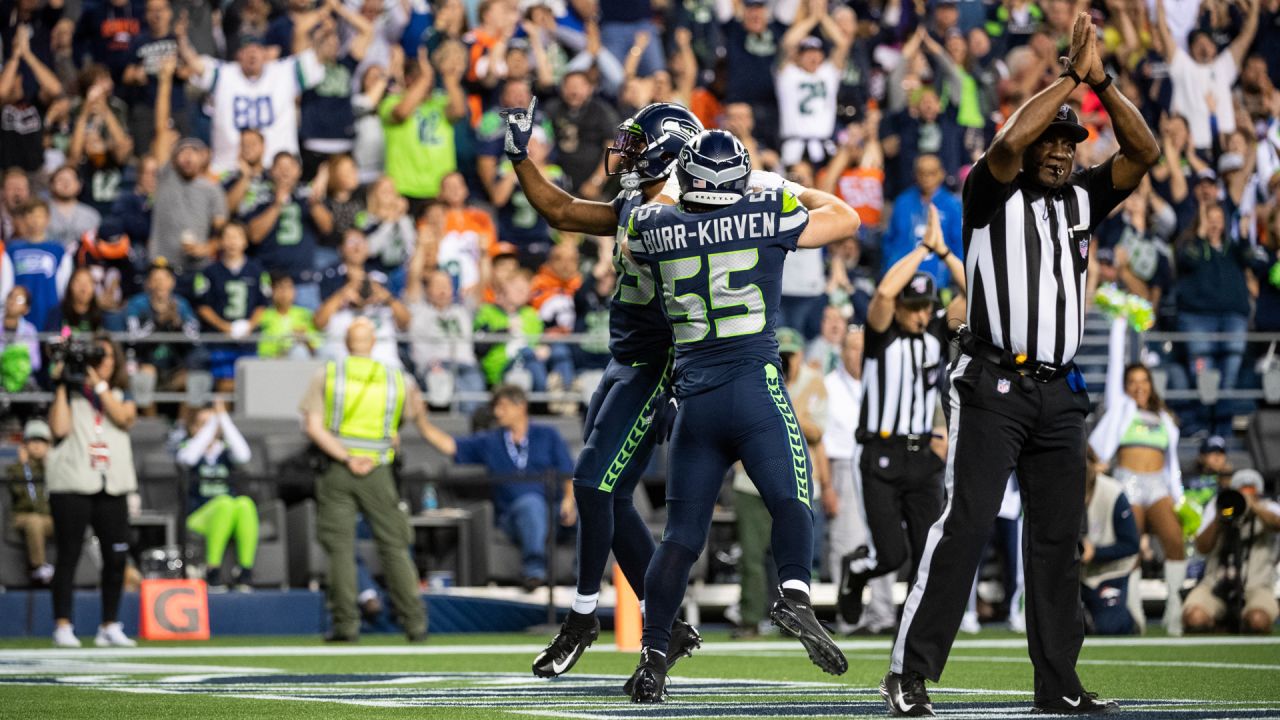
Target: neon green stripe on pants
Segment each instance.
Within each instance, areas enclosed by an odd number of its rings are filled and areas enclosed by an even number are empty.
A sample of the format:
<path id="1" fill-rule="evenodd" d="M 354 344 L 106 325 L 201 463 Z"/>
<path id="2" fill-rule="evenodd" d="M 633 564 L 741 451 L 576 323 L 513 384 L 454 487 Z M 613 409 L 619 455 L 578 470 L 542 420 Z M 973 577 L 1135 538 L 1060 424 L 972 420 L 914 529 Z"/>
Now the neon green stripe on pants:
<path id="1" fill-rule="evenodd" d="M 807 506 L 810 506 L 810 496 L 806 447 L 806 443 L 787 397 L 782 388 L 777 368 L 769 363 L 765 368 L 766 385 L 770 396 L 783 418 L 786 427 L 793 465 L 793 474 L 796 480 L 797 498 Z"/>
<path id="2" fill-rule="evenodd" d="M 612 492 L 621 474 L 630 463 L 645 435 L 651 429 L 661 394 L 666 390 L 669 384 L 673 365 L 673 353 L 669 355 L 662 375 L 629 431 L 617 453 L 606 472 L 598 489 L 604 492 Z"/>

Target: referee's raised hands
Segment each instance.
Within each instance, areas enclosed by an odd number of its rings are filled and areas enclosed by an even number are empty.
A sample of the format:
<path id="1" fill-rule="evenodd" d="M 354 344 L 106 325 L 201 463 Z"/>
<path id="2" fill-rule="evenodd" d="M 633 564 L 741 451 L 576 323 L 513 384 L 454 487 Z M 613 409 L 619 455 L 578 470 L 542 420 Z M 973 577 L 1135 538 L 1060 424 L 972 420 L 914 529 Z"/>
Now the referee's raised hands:
<path id="1" fill-rule="evenodd" d="M 1102 71 L 1102 64 L 1096 48 L 1096 36 L 1091 16 L 1087 13 L 1082 12 L 1077 15 L 1072 32 L 1072 39 L 1068 56 L 1066 60 L 1069 68 L 1082 78 Z"/>
<path id="2" fill-rule="evenodd" d="M 925 248 L 936 254 L 941 255 L 945 255 L 946 246 L 944 241 L 938 212 L 935 205 L 931 204 L 928 207 L 926 228 L 921 243 Z"/>

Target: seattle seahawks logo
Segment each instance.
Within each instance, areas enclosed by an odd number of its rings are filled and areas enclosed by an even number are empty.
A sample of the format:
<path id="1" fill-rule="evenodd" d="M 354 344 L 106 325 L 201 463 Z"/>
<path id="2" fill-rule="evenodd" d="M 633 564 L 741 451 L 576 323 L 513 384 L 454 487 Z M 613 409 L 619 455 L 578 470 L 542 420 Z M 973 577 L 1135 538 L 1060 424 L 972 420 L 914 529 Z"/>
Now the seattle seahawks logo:
<path id="1" fill-rule="evenodd" d="M 683 139 L 686 141 L 699 133 L 700 129 L 688 122 L 677 118 L 670 118 L 662 121 L 661 128 L 664 134 L 669 135 L 674 135 Z"/>

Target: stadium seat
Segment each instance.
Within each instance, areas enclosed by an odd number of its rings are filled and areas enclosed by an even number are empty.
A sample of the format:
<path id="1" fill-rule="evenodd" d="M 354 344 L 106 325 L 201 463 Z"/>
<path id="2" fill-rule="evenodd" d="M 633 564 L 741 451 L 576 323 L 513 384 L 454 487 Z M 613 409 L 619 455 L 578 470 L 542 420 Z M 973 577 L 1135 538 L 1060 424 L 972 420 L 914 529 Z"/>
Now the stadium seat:
<path id="1" fill-rule="evenodd" d="M 259 517 L 259 541 L 253 572 L 253 587 L 288 589 L 293 583 L 290 571 L 290 555 L 292 551 L 285 505 L 280 499 L 258 499 L 258 494 L 251 492 L 257 504 Z M 205 540 L 200 534 L 187 532 L 188 556 L 195 562 L 203 563 L 205 559 Z M 236 553 L 236 544 L 234 538 L 228 543 L 223 562 L 223 578 L 228 581 L 235 577 L 234 571 L 239 568 Z"/>
<path id="2" fill-rule="evenodd" d="M 292 541 L 285 546 L 288 557 L 289 584 L 293 587 L 318 588 L 326 576 L 328 567 L 327 558 L 317 539 L 316 528 L 317 520 L 316 503 L 314 499 L 305 499 L 287 508 L 285 514 L 286 532 Z"/>
<path id="3" fill-rule="evenodd" d="M 1251 419 L 1246 434 L 1246 443 L 1252 458 L 1254 467 L 1262 473 L 1268 485 L 1270 492 L 1274 493 L 1280 484 L 1280 408 L 1264 408 L 1258 410 Z"/>
<path id="4" fill-rule="evenodd" d="M 134 425 L 128 431 L 136 449 L 137 444 L 158 441 L 163 442 L 168 436 L 171 430 L 170 423 L 163 417 L 143 417 L 138 418 Z"/>
<path id="5" fill-rule="evenodd" d="M 447 467 L 451 464 L 451 460 L 416 434 L 403 434 L 398 455 L 401 462 L 401 474 L 406 477 L 413 477 L 419 482 L 443 479 L 446 475 Z"/>
<path id="6" fill-rule="evenodd" d="M 273 434 L 264 438 L 265 451 L 264 457 L 268 470 L 274 474 L 281 464 L 293 459 L 310 445 L 310 440 L 300 430 L 291 433 Z"/>
<path id="7" fill-rule="evenodd" d="M 521 552 L 505 533 L 494 526 L 493 504 L 486 501 L 480 504 L 477 517 L 486 518 L 489 537 L 487 544 L 472 546 L 485 548 L 483 554 L 485 558 L 486 574 L 476 577 L 487 577 L 490 582 L 515 584 L 522 580 Z M 576 548 L 571 544 L 556 543 L 554 562 L 548 557 L 549 565 L 554 565 L 554 581 L 558 584 L 572 584 L 575 578 L 576 560 Z"/>
<path id="8" fill-rule="evenodd" d="M 320 360 L 290 360 L 244 357 L 236 361 L 236 372 L 235 405 L 237 412 L 236 423 L 240 423 L 242 418 L 270 418 L 293 421 L 296 429 L 299 402 L 315 372 L 325 364 Z M 242 432 L 249 432 L 241 425 Z"/>
<path id="9" fill-rule="evenodd" d="M 12 525 L 10 512 L 11 500 L 7 491 L 0 494 L 0 590 L 29 587 L 31 583 L 28 566 L 25 542 L 16 528 Z M 101 552 L 95 552 L 95 546 L 87 540 L 76 570 L 74 581 L 77 587 L 96 587 L 99 581 L 101 569 Z M 57 551 L 53 539 L 49 537 L 46 547 L 47 563 L 56 564 Z M 86 538 L 91 536 L 87 531 Z"/>

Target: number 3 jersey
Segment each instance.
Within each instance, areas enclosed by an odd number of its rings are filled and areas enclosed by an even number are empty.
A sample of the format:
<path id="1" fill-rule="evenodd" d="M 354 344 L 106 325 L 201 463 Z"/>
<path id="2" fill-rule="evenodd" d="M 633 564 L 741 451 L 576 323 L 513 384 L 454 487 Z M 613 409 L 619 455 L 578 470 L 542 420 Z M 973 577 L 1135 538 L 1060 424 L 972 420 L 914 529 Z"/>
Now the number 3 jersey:
<path id="1" fill-rule="evenodd" d="M 786 253 L 796 250 L 798 239 L 808 222 L 808 212 L 793 194 L 783 188 L 748 192 L 738 203 L 702 213 L 690 213 L 677 206 L 649 204 L 632 211 L 627 228 L 628 243 L 635 259 L 650 267 L 660 287 L 662 302 L 676 348 L 675 393 L 683 398 L 709 390 L 768 364 L 781 365 L 774 331 L 780 305 L 782 272 Z"/>
<path id="2" fill-rule="evenodd" d="M 221 318 L 229 322 L 251 318 L 257 308 L 268 306 L 269 282 L 264 268 L 253 259 L 245 259 L 238 269 L 233 270 L 220 261 L 206 267 L 195 277 L 194 286 L 197 307 L 208 306 Z M 203 323 L 206 329 L 213 329 L 208 323 Z"/>

